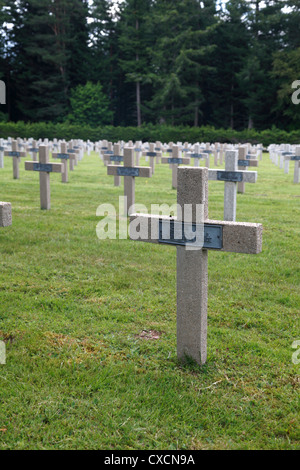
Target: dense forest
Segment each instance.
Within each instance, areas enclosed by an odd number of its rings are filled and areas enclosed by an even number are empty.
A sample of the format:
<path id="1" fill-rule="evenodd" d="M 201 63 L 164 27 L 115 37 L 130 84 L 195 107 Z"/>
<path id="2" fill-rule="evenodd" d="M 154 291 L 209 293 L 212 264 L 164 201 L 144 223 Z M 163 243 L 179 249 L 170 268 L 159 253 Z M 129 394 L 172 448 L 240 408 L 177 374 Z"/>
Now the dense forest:
<path id="1" fill-rule="evenodd" d="M 144 123 L 197 126 L 212 126 L 220 128 L 264 130 L 275 126 L 281 129 L 292 130 L 300 127 L 300 106 L 291 103 L 292 83 L 300 78 L 300 0 L 231 0 L 224 2 L 213 0 L 126 0 L 122 1 L 102 0 L 0 0 L 0 79 L 6 83 L 7 103 L 0 106 L 0 120 L 85 124 L 93 126 L 109 124 L 116 126 L 140 126 Z"/>

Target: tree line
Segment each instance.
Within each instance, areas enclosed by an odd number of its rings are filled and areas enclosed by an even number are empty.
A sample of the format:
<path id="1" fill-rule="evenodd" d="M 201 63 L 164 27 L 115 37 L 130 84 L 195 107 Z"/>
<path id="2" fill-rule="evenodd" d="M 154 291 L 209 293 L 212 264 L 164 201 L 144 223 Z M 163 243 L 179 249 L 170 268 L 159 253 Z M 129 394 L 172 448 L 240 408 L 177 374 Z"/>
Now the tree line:
<path id="1" fill-rule="evenodd" d="M 110 0 L 0 0 L 0 79 L 6 83 L 7 104 L 0 107 L 0 120 L 85 124 L 91 125 L 138 126 L 145 124 L 157 124 L 195 126 L 209 126 L 239 130 L 253 128 L 260 130 L 276 127 L 288 130 L 298 129 L 300 122 L 300 108 L 291 101 L 292 83 L 300 78 L 300 0 L 230 0 L 225 3 L 215 0 L 126 0 L 118 2 Z"/>

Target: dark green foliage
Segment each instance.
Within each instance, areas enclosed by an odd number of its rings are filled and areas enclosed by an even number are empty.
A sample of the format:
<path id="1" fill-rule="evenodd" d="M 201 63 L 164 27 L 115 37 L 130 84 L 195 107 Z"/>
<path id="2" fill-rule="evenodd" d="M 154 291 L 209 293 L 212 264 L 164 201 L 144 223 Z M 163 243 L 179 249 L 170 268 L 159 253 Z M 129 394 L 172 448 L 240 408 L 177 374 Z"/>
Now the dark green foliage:
<path id="1" fill-rule="evenodd" d="M 89 125 L 93 127 L 108 124 L 112 121 L 113 113 L 108 109 L 109 105 L 109 102 L 102 90 L 100 83 L 94 84 L 88 81 L 85 85 L 79 85 L 75 88 L 71 90 L 71 95 L 70 99 L 71 107 L 71 112 L 68 116 L 68 119 L 71 123 L 83 125 Z"/>
<path id="2" fill-rule="evenodd" d="M 288 130 L 298 129 L 300 122 L 300 111 L 292 101 L 292 83 L 299 79 L 300 17 L 300 0 L 230 0 L 222 3 L 216 0 L 125 0 L 118 2 L 110 0 L 6 0 L 0 0 L 0 80 L 5 80 L 7 87 L 7 104 L 0 109 L 0 120 L 64 122 L 72 111 L 70 106 L 71 90 L 88 82 L 101 84 L 103 93 L 109 101 L 109 121 L 87 115 L 84 124 L 101 125 L 106 122 L 116 126 L 140 126 L 146 123 L 171 125 L 206 126 L 238 130 L 249 129 L 261 130 L 275 127 Z"/>
<path id="3" fill-rule="evenodd" d="M 240 131 L 229 129 L 218 129 L 208 126 L 197 127 L 181 126 L 154 125 L 150 124 L 139 127 L 131 127 L 109 126 L 95 127 L 71 124 L 67 123 L 26 123 L 21 121 L 17 123 L 7 122 L 0 122 L 0 138 L 15 137 L 27 138 L 32 137 L 36 139 L 43 138 L 53 139 L 54 138 L 71 140 L 72 139 L 79 139 L 95 141 L 106 139 L 113 142 L 121 140 L 127 141 L 131 140 L 142 141 L 160 141 L 164 142 L 177 141 L 187 141 L 191 143 L 199 142 L 217 142 L 238 143 L 249 142 L 255 144 L 261 143 L 265 146 L 275 143 L 279 144 L 288 142 L 292 144 L 298 144 L 300 140 L 300 130 L 296 130 L 289 132 L 273 127 L 269 130 L 257 131 L 253 129 Z"/>

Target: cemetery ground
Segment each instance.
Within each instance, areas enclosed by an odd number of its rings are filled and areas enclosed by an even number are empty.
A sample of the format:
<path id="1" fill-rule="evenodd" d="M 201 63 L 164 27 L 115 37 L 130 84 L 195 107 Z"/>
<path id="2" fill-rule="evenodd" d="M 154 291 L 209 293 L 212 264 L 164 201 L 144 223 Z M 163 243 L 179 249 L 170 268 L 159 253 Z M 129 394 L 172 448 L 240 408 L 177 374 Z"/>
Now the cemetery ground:
<path id="1" fill-rule="evenodd" d="M 12 160 L 5 157 L 5 167 L 1 172 L 1 200 L 12 202 L 13 226 L 0 229 L 0 339 L 6 342 L 6 364 L 1 365 L 0 449 L 158 449 L 162 450 L 233 449 L 299 449 L 299 359 L 293 362 L 293 342 L 300 340 L 299 324 L 300 286 L 299 245 L 300 196 L 299 185 L 293 184 L 292 177 L 271 163 L 267 153 L 259 164 L 257 184 L 246 185 L 246 194 L 237 194 L 237 221 L 263 223 L 263 252 L 257 256 L 209 251 L 208 326 L 208 362 L 201 367 L 192 363 L 181 364 L 176 357 L 176 252 L 175 248 L 124 240 L 98 240 L 95 229 L 100 218 L 96 216 L 96 208 L 103 203 L 113 203 L 118 211 L 119 196 L 123 196 L 123 185 L 115 187 L 98 155 L 93 153 L 83 159 L 69 176 L 69 184 L 62 184 L 60 174 L 51 174 L 51 211 L 40 211 L 39 175 L 24 171 L 24 162 L 20 167 L 20 180 L 12 180 Z M 136 181 L 136 203 L 143 203 L 150 211 L 150 204 L 176 204 L 177 192 L 171 189 L 171 171 L 167 165 L 156 165 L 152 179 Z M 209 218 L 223 220 L 224 184 L 209 181 Z"/>

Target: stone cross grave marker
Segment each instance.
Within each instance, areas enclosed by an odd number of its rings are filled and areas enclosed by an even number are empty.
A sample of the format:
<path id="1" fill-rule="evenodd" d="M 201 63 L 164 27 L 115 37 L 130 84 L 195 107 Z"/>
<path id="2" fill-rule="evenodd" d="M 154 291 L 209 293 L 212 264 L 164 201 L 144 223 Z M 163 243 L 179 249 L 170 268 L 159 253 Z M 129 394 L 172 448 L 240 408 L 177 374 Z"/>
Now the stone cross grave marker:
<path id="1" fill-rule="evenodd" d="M 104 156 L 104 160 L 107 165 L 110 161 L 110 163 L 114 163 L 114 165 L 119 165 L 122 161 L 123 163 L 124 159 L 123 155 L 121 155 L 121 145 L 119 144 L 114 144 L 112 154 L 105 154 Z M 114 186 L 118 188 L 121 184 L 121 176 L 117 175 L 115 176 L 114 177 Z"/>
<path id="2" fill-rule="evenodd" d="M 161 163 L 164 164 L 169 164 L 172 169 L 172 187 L 173 189 L 177 189 L 177 172 L 178 166 L 182 164 L 187 165 L 191 164 L 190 163 L 190 158 L 188 157 L 182 157 L 180 149 L 178 145 L 173 145 L 172 148 L 172 155 L 169 157 L 164 157 L 161 159 Z"/>
<path id="3" fill-rule="evenodd" d="M 77 158 L 79 151 L 78 149 L 74 149 L 73 146 L 73 141 L 70 141 L 68 144 L 68 148 L 67 152 L 68 154 L 72 154 L 72 157 L 69 158 L 69 167 L 70 171 L 73 171 L 74 169 L 74 165 L 77 166 Z"/>
<path id="4" fill-rule="evenodd" d="M 36 162 L 37 161 L 38 161 L 37 155 L 39 151 L 39 149 L 35 140 L 34 139 L 31 143 L 31 144 L 27 149 L 27 153 L 28 151 L 31 155 L 32 160 Z"/>
<path id="5" fill-rule="evenodd" d="M 221 170 L 209 169 L 208 174 L 209 180 L 220 181 L 224 181 L 224 221 L 236 221 L 236 208 L 237 186 L 238 182 L 251 183 L 256 183 L 257 179 L 257 172 L 251 171 L 252 172 L 238 170 L 238 151 L 234 150 L 227 150 L 225 153 L 225 170 Z"/>
<path id="6" fill-rule="evenodd" d="M 4 156 L 8 156 L 13 158 L 13 178 L 15 179 L 19 179 L 19 169 L 20 161 L 21 157 L 26 157 L 26 152 L 21 151 L 23 152 L 18 151 L 18 144 L 16 140 L 12 140 L 12 147 L 11 151 L 5 151 Z"/>
<path id="7" fill-rule="evenodd" d="M 297 184 L 299 183 L 300 179 L 300 146 L 296 146 L 295 151 L 295 155 L 291 156 L 289 160 L 294 161 L 294 183 Z"/>
<path id="8" fill-rule="evenodd" d="M 208 291 L 208 250 L 213 249 L 217 251 L 256 254 L 262 251 L 262 224 L 208 220 L 208 168 L 180 167 L 178 171 L 177 217 L 167 217 L 145 214 L 132 214 L 130 218 L 130 239 L 153 243 L 172 245 L 177 247 L 177 355 L 180 360 L 190 357 L 199 364 L 205 364 L 207 357 L 207 313 Z"/>
<path id="9" fill-rule="evenodd" d="M 240 146 L 238 150 L 239 154 L 238 159 L 238 170 L 243 171 L 241 170 L 247 171 L 248 166 L 258 167 L 258 160 L 253 159 L 249 158 L 247 153 L 247 148 L 243 146 Z M 244 194 L 245 192 L 245 180 L 238 182 L 238 193 Z"/>
<path id="10" fill-rule="evenodd" d="M 50 197 L 50 173 L 54 172 L 57 173 L 61 173 L 63 166 L 61 163 L 49 163 L 49 151 L 48 146 L 41 145 L 39 148 L 39 162 L 25 161 L 25 170 L 30 171 L 34 171 L 39 172 L 40 184 L 40 195 L 41 209 L 46 210 L 50 210 L 51 206 Z"/>
<path id="11" fill-rule="evenodd" d="M 4 139 L 1 138 L 0 141 L 0 167 L 1 169 L 4 168 L 4 154 L 5 148 L 4 143 Z"/>
<path id="12" fill-rule="evenodd" d="M 155 163 L 154 159 L 156 158 L 156 163 L 162 157 L 162 153 L 159 149 L 159 151 L 157 151 L 154 143 L 150 143 L 149 146 L 149 150 L 145 152 L 142 152 L 142 155 L 148 157 L 150 157 L 150 165 L 152 172 L 152 176 L 154 173 L 155 167 Z"/>
<path id="13" fill-rule="evenodd" d="M 12 212 L 11 203 L 7 202 L 0 202 L 0 227 L 4 227 L 11 226 L 12 224 Z"/>
<path id="14" fill-rule="evenodd" d="M 62 141 L 61 145 L 61 149 L 60 153 L 54 152 L 52 153 L 52 157 L 55 159 L 60 159 L 62 163 L 62 182 L 64 183 L 68 183 L 69 179 L 68 178 L 68 160 L 72 159 L 71 160 L 76 158 L 74 153 L 70 153 L 67 148 L 67 143 Z"/>
<path id="15" fill-rule="evenodd" d="M 107 174 L 113 176 L 124 176 L 124 190 L 125 202 L 124 213 L 126 216 L 129 215 L 129 210 L 133 211 L 134 206 L 135 202 L 135 177 L 143 177 L 150 178 L 152 175 L 152 171 L 150 167 L 134 166 L 134 147 L 129 147 L 124 149 L 124 166 L 110 165 L 107 166 Z"/>

